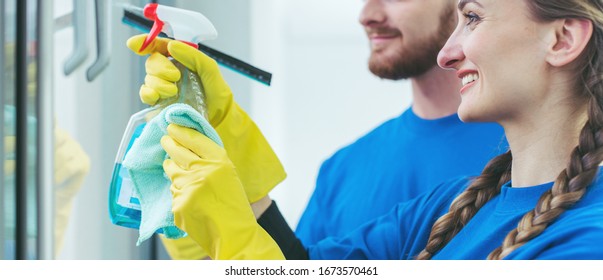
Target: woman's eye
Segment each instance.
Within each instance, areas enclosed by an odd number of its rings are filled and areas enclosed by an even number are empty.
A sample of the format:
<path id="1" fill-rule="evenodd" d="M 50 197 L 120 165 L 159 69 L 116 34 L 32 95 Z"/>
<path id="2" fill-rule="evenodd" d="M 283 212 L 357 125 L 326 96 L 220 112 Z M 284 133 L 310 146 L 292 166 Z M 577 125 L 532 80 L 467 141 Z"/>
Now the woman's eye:
<path id="1" fill-rule="evenodd" d="M 467 12 L 469 13 L 464 13 L 464 16 L 467 20 L 467 24 L 468 26 L 479 22 L 481 19 L 478 15 L 472 12 Z"/>

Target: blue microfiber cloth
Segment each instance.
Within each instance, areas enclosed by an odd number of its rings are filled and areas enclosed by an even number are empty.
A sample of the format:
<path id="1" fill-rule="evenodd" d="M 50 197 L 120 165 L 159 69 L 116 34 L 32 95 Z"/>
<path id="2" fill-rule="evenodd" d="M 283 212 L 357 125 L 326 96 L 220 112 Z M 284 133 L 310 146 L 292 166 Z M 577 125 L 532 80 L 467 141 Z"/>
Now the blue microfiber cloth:
<path id="1" fill-rule="evenodd" d="M 167 154 L 160 145 L 161 136 L 167 135 L 167 126 L 171 123 L 186 127 L 192 128 L 202 133 L 222 147 L 222 142 L 217 133 L 204 117 L 189 105 L 181 103 L 169 105 L 147 123 L 139 137 L 135 141 L 123 160 L 123 166 L 127 168 L 140 202 L 141 208 L 141 221 L 137 246 L 152 236 L 159 228 L 167 238 L 177 239 L 186 236 L 185 232 L 175 226 L 172 210 L 172 196 L 170 190 L 171 183 L 164 173 L 162 163 L 167 158 Z"/>

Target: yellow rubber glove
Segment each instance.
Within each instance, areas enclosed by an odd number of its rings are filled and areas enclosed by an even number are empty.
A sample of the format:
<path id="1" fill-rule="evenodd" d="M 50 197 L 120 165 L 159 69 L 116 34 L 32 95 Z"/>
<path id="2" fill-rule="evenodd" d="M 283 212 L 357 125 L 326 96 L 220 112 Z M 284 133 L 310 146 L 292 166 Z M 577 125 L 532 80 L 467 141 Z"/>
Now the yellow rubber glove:
<path id="1" fill-rule="evenodd" d="M 15 152 L 15 148 L 16 144 L 15 143 L 16 137 L 11 135 L 4 137 L 4 154 L 5 158 L 4 163 L 4 174 L 5 178 L 11 177 L 14 176 L 15 170 L 15 162 L 13 153 Z M 9 158 L 11 159 L 6 159 Z"/>
<path id="2" fill-rule="evenodd" d="M 208 138 L 195 130 L 171 124 L 167 127 L 168 134 L 161 139 L 161 144 L 170 158 L 164 161 L 163 168 L 172 182 L 171 191 L 173 196 L 172 207 L 176 226 L 182 229 L 204 249 L 213 260 L 258 259 L 284 259 L 282 252 L 274 240 L 263 229 L 257 222 L 251 208 L 240 180 L 233 164 L 229 159 L 225 150 Z"/>
<path id="3" fill-rule="evenodd" d="M 215 61 L 196 49 L 183 43 L 163 38 L 156 38 L 142 53 L 138 52 L 147 34 L 141 34 L 130 38 L 127 42 L 127 46 L 136 53 L 140 55 L 151 54 L 146 61 L 146 72 L 145 83 L 140 90 L 141 101 L 152 106 L 160 99 L 174 96 L 178 90 L 174 83 L 180 79 L 181 74 L 176 67 L 165 55 L 170 54 L 175 59 L 199 76 L 202 82 L 206 99 L 209 121 L 221 138 L 229 157 L 236 167 L 247 196 L 252 204 L 268 194 L 272 188 L 285 179 L 286 175 L 283 167 L 278 158 L 257 126 L 234 100 L 232 92 L 223 78 Z"/>
<path id="4" fill-rule="evenodd" d="M 171 258 L 175 260 L 198 260 L 207 259 L 208 257 L 207 253 L 198 245 L 196 241 L 189 236 L 184 237 L 177 239 L 173 239 L 167 238 L 163 235 L 159 235 L 160 239 L 162 242 L 166 251 Z"/>
<path id="5" fill-rule="evenodd" d="M 204 89 L 208 111 L 209 121 L 219 135 L 230 158 L 236 167 L 240 179 L 244 186 L 246 194 L 252 204 L 264 196 L 287 176 L 278 158 L 257 126 L 239 106 L 234 100 L 231 91 L 222 77 L 216 62 L 201 52 L 187 45 L 164 38 L 157 38 L 142 52 L 138 52 L 147 34 L 141 34 L 130 38 L 126 44 L 131 50 L 140 55 L 150 54 L 145 65 L 146 71 L 145 84 L 141 86 L 139 94 L 142 101 L 149 105 L 155 105 L 160 99 L 172 97 L 178 93 L 178 89 L 174 83 L 181 79 L 181 74 L 174 64 L 166 57 L 168 51 L 177 60 L 200 76 Z M 178 240 L 161 238 L 164 246 L 172 259 L 202 259 L 206 255 L 198 245 L 186 237 Z"/>
<path id="6" fill-rule="evenodd" d="M 76 141 L 65 131 L 55 126 L 55 165 L 54 169 L 55 221 L 55 252 L 58 254 L 63 246 L 64 236 L 72 210 L 73 200 L 80 189 L 84 180 L 90 169 L 90 161 L 88 156 L 77 141 Z"/>

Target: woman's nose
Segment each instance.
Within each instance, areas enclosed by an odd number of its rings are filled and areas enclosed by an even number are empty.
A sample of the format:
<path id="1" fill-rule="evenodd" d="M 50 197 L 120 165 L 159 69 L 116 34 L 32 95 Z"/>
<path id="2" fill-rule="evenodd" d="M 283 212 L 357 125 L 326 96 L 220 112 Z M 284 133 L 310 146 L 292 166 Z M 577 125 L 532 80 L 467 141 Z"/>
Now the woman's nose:
<path id="1" fill-rule="evenodd" d="M 455 32 L 454 32 L 440 51 L 437 58 L 437 62 L 440 67 L 444 69 L 452 69 L 456 68 L 459 63 L 465 59 L 465 56 L 459 39 Z"/>

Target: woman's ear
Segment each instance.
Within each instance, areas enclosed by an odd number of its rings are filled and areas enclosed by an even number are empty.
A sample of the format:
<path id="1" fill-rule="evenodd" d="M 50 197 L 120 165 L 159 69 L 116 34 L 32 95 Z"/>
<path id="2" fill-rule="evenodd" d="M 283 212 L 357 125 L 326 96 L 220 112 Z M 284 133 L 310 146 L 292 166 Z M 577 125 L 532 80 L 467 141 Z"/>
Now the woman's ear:
<path id="1" fill-rule="evenodd" d="M 593 30 L 593 25 L 590 20 L 582 19 L 574 19 L 573 18 L 560 20 L 559 25 L 556 25 L 555 38 L 551 47 L 548 51 L 546 58 L 547 62 L 553 66 L 564 66 L 574 61 L 583 51 L 586 47 L 592 36 Z"/>

